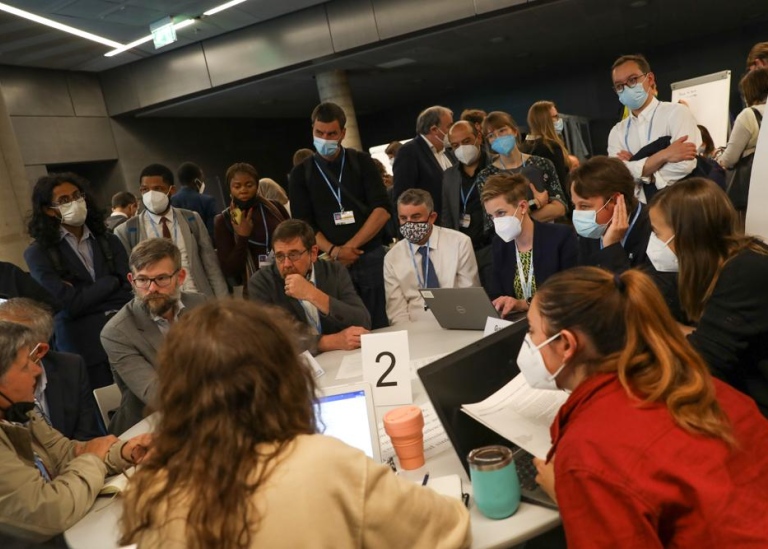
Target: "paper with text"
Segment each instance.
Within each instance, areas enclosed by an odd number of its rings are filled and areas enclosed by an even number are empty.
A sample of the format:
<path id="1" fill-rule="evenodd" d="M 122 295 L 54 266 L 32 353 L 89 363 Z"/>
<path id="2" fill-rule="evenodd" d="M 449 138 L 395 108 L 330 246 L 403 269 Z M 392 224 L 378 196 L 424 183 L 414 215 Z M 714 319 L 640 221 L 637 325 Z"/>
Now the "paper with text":
<path id="1" fill-rule="evenodd" d="M 425 458 L 427 461 L 431 458 L 453 448 L 431 402 L 427 402 L 421 406 L 425 424 L 423 429 L 424 435 Z M 389 457 L 395 456 L 395 452 L 390 438 L 385 431 L 381 420 L 378 425 L 382 461 L 386 461 Z"/>
<path id="2" fill-rule="evenodd" d="M 483 401 L 461 406 L 464 412 L 505 438 L 537 457 L 545 458 L 551 446 L 550 427 L 559 409 L 569 396 L 561 391 L 542 390 L 532 388 L 526 383 L 524 375 L 520 374 L 495 393 Z"/>

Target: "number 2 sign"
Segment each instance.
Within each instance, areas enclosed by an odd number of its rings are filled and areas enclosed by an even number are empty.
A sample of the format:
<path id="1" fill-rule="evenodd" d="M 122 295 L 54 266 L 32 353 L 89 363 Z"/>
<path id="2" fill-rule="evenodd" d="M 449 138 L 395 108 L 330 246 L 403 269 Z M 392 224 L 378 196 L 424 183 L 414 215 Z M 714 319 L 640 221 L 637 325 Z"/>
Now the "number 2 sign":
<path id="1" fill-rule="evenodd" d="M 364 381 L 370 384 L 373 389 L 373 396 L 376 406 L 408 404 L 413 402 L 411 383 L 410 360 L 407 330 L 389 333 L 367 334 L 361 336 L 361 343 L 363 374 Z"/>

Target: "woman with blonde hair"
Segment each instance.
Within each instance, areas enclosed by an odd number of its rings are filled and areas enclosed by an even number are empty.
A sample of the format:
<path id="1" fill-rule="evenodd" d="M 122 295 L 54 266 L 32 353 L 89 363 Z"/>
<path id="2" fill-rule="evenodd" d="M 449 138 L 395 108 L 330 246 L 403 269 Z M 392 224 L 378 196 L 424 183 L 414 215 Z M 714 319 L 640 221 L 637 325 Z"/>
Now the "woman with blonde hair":
<path id="1" fill-rule="evenodd" d="M 568 173 L 570 169 L 570 156 L 565 144 L 559 134 L 563 131 L 563 120 L 559 115 L 555 103 L 550 101 L 537 101 L 529 108 L 527 119 L 529 132 L 524 142 L 520 144 L 521 150 L 529 154 L 539 156 L 552 161 L 564 191 L 568 194 Z"/>
<path id="2" fill-rule="evenodd" d="M 388 466 L 375 463 L 361 452 L 332 437 L 317 434 L 319 420 L 314 409 L 315 385 L 312 370 L 299 356 L 292 333 L 295 329 L 276 311 L 244 300 L 224 300 L 200 306 L 178 321 L 169 332 L 158 356 L 158 408 L 161 416 L 156 428 L 154 450 L 131 480 L 125 496 L 121 544 L 138 543 L 141 548 L 184 548 L 329 547 L 342 548 L 369 547 L 469 547 L 469 514 L 460 501 L 440 495 L 395 475 Z"/>
<path id="3" fill-rule="evenodd" d="M 653 231 L 648 244 L 647 254 L 657 270 L 678 271 L 679 302 L 692 327 L 684 327 L 690 342 L 708 364 L 713 374 L 754 398 L 763 414 L 768 415 L 768 296 L 768 248 L 761 240 L 743 235 L 737 228 L 737 213 L 724 191 L 709 179 L 694 178 L 677 182 L 651 201 L 649 215 Z"/>
<path id="4" fill-rule="evenodd" d="M 538 481 L 558 502 L 569 548 L 733 547 L 757 549 L 768 546 L 768 428 L 768 423 L 748 397 L 710 376 L 706 364 L 680 333 L 653 281 L 637 269 L 619 275 L 594 267 L 580 267 L 552 276 L 536 293 L 528 313 L 529 332 L 518 356 L 519 367 L 530 385 L 544 389 L 561 389 L 571 393 L 551 427 L 553 444 L 546 461 L 537 460 Z"/>

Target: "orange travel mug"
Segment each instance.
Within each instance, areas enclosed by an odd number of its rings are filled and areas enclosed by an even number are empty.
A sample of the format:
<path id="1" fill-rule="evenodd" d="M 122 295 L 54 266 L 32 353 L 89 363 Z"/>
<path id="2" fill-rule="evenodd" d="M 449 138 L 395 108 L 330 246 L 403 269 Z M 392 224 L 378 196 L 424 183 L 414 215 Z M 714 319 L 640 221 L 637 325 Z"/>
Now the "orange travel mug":
<path id="1" fill-rule="evenodd" d="M 383 424 L 386 432 L 390 437 L 402 469 L 408 470 L 417 469 L 425 464 L 423 436 L 424 419 L 421 409 L 414 405 L 408 405 L 387 412 L 383 418 Z"/>

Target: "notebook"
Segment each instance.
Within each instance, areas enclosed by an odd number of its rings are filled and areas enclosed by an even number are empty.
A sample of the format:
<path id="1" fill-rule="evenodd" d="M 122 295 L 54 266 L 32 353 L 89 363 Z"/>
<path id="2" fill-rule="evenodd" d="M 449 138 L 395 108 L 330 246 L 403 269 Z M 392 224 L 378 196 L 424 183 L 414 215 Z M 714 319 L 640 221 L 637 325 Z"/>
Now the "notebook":
<path id="1" fill-rule="evenodd" d="M 438 288 L 419 290 L 426 305 L 432 312 L 440 325 L 445 329 L 476 330 L 484 330 L 488 316 L 499 319 L 499 315 L 482 286 L 468 288 Z"/>
<path id="2" fill-rule="evenodd" d="M 380 444 L 373 400 L 371 389 L 369 383 L 357 383 L 320 389 L 320 394 L 317 399 L 317 411 L 320 433 L 337 438 L 345 443 L 362 451 L 376 462 L 381 462 Z"/>
<path id="3" fill-rule="evenodd" d="M 519 374 L 516 358 L 528 328 L 528 321 L 522 320 L 419 369 L 417 373 L 462 465 L 469 475 L 467 457 L 470 451 L 483 446 L 501 444 L 515 452 L 515 462 L 521 485 L 523 500 L 556 509 L 555 504 L 535 482 L 536 473 L 532 463 L 533 456 L 510 441 L 468 415 L 461 410 L 463 404 L 482 401 L 506 385 Z"/>

